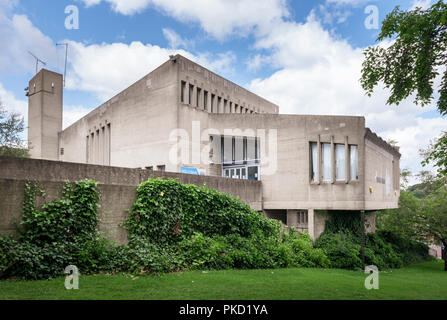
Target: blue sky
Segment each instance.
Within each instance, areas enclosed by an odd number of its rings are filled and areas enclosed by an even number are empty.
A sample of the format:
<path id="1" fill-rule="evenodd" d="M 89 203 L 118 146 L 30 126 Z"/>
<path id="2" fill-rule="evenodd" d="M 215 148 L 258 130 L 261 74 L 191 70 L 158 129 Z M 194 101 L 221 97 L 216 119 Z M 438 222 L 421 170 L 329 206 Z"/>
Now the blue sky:
<path id="1" fill-rule="evenodd" d="M 23 90 L 34 73 L 35 63 L 27 51 L 32 51 L 47 63 L 47 68 L 63 73 L 64 51 L 56 42 L 69 42 L 66 87 L 64 93 L 64 127 L 71 123 L 149 72 L 167 59 L 170 54 L 178 52 L 279 105 L 281 113 L 311 114 L 341 114 L 365 116 L 367 125 L 385 139 L 397 139 L 403 155 L 401 165 L 415 172 L 421 170 L 418 149 L 426 146 L 430 140 L 447 128 L 446 119 L 441 118 L 433 105 L 423 108 L 414 105 L 410 99 L 397 107 L 385 105 L 387 95 L 386 90 L 378 89 L 371 99 L 365 96 L 358 83 L 362 59 L 362 51 L 365 47 L 377 44 L 378 29 L 364 26 L 371 14 L 370 7 L 378 13 L 378 24 L 397 5 L 406 10 L 416 6 L 428 7 L 431 1 L 351 0 L 289 1 L 283 0 L 91 0 L 0 0 L 0 42 L 8 44 L 0 53 L 0 98 L 8 109 L 26 114 L 27 102 Z M 71 4 L 79 10 L 79 29 L 67 29 L 64 22 L 70 14 L 64 11 Z"/>

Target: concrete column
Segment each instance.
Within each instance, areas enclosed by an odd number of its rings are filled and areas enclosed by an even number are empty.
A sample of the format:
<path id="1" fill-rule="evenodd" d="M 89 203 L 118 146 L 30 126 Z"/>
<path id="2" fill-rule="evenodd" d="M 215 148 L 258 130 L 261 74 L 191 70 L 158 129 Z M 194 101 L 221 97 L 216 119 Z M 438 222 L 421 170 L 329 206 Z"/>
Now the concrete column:
<path id="1" fill-rule="evenodd" d="M 191 105 L 194 107 L 198 107 L 197 102 L 197 86 L 195 85 L 194 84 L 192 94 Z"/>
<path id="2" fill-rule="evenodd" d="M 320 135 L 318 135 L 317 141 L 318 159 L 317 163 L 318 165 L 318 184 L 321 184 L 322 178 L 323 177 L 322 170 L 322 153 L 321 146 Z"/>
<path id="3" fill-rule="evenodd" d="M 348 183 L 350 179 L 349 174 L 350 176 L 350 164 L 349 151 L 348 140 L 348 136 L 345 136 L 345 183 Z"/>
<path id="4" fill-rule="evenodd" d="M 198 103 L 197 107 L 202 110 L 203 110 L 203 89 L 201 89 L 199 93 L 199 91 L 197 91 L 198 98 L 197 96 L 198 102 Z"/>
<path id="5" fill-rule="evenodd" d="M 189 82 L 186 82 L 185 86 L 184 99 L 184 103 L 187 104 L 189 103 L 189 84 L 190 86 Z"/>
<path id="6" fill-rule="evenodd" d="M 314 209 L 308 209 L 308 232 L 312 240 L 315 241 L 315 232 L 314 215 Z"/>
<path id="7" fill-rule="evenodd" d="M 291 210 L 287 209 L 287 226 L 290 227 L 296 227 L 298 224 L 298 215 L 296 210 Z"/>
<path id="8" fill-rule="evenodd" d="M 331 183 L 335 183 L 335 171 L 336 173 L 335 166 L 336 163 L 335 158 L 335 151 L 334 136 L 331 136 Z"/>
<path id="9" fill-rule="evenodd" d="M 207 112 L 210 113 L 211 111 L 211 94 L 212 96 L 211 92 L 208 92 L 207 103 Z"/>

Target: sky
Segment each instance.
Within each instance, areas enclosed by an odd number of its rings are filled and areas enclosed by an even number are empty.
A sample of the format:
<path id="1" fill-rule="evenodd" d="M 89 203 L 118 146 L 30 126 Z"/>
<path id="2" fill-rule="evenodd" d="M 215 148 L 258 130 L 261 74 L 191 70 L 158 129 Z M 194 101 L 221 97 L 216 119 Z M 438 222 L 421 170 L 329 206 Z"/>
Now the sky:
<path id="1" fill-rule="evenodd" d="M 440 116 L 434 104 L 423 107 L 414 104 L 411 97 L 397 106 L 385 104 L 389 93 L 380 86 L 369 98 L 359 84 L 364 49 L 373 45 L 387 45 L 376 41 L 382 20 L 396 6 L 406 9 L 430 7 L 430 0 L 313 0 L 52 0 L 0 0 L 0 99 L 8 111 L 21 113 L 27 119 L 27 100 L 24 89 L 35 73 L 36 63 L 29 51 L 46 63 L 45 68 L 64 73 L 65 46 L 56 44 L 68 43 L 68 51 L 63 122 L 66 127 L 166 61 L 170 54 L 179 53 L 278 105 L 282 114 L 364 115 L 367 126 L 384 139 L 397 141 L 402 155 L 401 166 L 415 173 L 423 170 L 419 149 L 427 147 L 431 140 L 447 130 L 447 119 Z"/>

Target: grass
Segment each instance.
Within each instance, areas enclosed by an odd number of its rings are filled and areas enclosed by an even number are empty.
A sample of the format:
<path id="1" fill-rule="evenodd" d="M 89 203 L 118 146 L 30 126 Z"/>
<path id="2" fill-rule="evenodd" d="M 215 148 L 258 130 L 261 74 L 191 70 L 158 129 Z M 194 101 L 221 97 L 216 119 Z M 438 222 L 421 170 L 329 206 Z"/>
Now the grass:
<path id="1" fill-rule="evenodd" d="M 133 276 L 124 274 L 114 275 L 105 275 L 79 276 L 79 290 L 66 290 L 64 286 L 64 278 L 34 281 L 0 281 L 0 299 L 162 299 L 198 299 L 202 300 L 213 299 L 232 299 L 236 300 L 263 299 L 286 299 L 405 299 L 447 299 L 447 272 L 443 272 L 443 261 L 432 261 L 412 265 L 401 269 L 379 272 L 379 290 L 366 290 L 363 284 L 367 275 L 361 272 L 336 269 L 312 269 L 300 268 L 256 270 L 191 271 L 179 273 L 163 274 L 161 276 L 139 275 L 137 279 Z"/>

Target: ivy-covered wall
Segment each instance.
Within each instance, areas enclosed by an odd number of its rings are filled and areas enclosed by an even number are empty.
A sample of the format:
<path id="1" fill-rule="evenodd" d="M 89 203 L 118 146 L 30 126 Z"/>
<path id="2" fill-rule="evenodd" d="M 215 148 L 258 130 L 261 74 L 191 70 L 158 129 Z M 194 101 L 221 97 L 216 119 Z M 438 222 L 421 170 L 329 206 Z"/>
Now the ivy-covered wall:
<path id="1" fill-rule="evenodd" d="M 21 221 L 21 212 L 25 183 L 29 181 L 37 181 L 45 192 L 45 196 L 37 199 L 38 205 L 47 202 L 60 198 L 62 189 L 65 184 L 65 180 L 76 181 L 88 178 L 97 181 L 101 197 L 99 201 L 100 206 L 98 213 L 100 219 L 99 228 L 101 234 L 119 244 L 127 243 L 127 232 L 118 225 L 127 218 L 129 210 L 135 201 L 137 187 L 143 181 L 147 180 L 149 176 L 167 178 L 178 178 L 179 182 L 200 185 L 205 183 L 209 186 L 223 192 L 236 196 L 256 210 L 261 210 L 262 198 L 262 190 L 260 181 L 253 181 L 230 179 L 215 177 L 187 175 L 183 174 L 154 172 L 148 170 L 113 167 L 32 159 L 0 157 L 0 234 L 8 234 L 15 231 L 15 221 Z"/>

